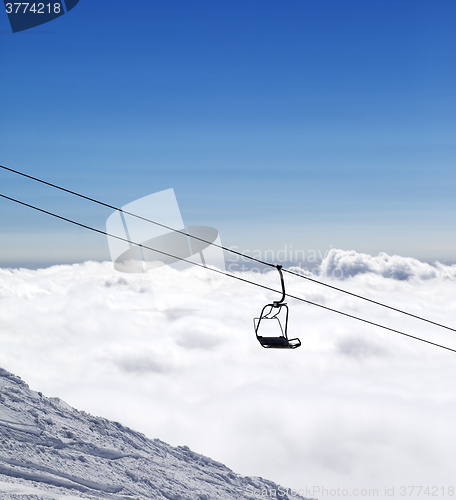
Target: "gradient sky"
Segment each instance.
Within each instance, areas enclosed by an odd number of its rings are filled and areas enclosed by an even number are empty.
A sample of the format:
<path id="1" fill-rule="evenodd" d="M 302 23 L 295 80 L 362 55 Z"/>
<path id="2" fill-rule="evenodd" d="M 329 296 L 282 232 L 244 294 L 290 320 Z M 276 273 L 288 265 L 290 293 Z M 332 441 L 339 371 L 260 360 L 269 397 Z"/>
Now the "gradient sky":
<path id="1" fill-rule="evenodd" d="M 0 163 L 118 206 L 163 189 L 174 188 L 186 224 L 205 224 L 219 229 L 224 246 L 236 245 L 240 250 L 292 249 L 327 251 L 330 246 L 374 254 L 382 251 L 425 259 L 456 260 L 456 238 L 454 233 L 456 126 L 456 38 L 454 1 L 312 1 L 304 0 L 156 1 L 114 2 L 81 0 L 71 12 L 50 23 L 12 35 L 6 13 L 0 14 Z M 31 265 L 110 258 L 105 238 L 0 199 L 0 265 Z M 0 192 L 102 229 L 111 212 L 0 170 Z"/>

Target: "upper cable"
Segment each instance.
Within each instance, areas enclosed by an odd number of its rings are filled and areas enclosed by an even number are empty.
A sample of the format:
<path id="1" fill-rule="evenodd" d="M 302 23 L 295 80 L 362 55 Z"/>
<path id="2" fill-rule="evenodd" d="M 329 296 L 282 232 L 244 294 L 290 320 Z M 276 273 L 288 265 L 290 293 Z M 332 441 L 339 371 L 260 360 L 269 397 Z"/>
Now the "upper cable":
<path id="1" fill-rule="evenodd" d="M 199 237 L 168 226 L 155 221 L 124 210 L 122 209 L 57 185 L 2 165 L 0 165 L 0 168 L 43 184 L 65 192 L 100 205 L 118 211 L 122 211 L 123 213 L 169 230 L 203 242 L 244 258 L 261 264 L 270 267 L 277 267 L 275 264 L 247 255 L 227 247 L 222 246 Z M 340 288 L 291 270 L 282 268 L 282 271 L 295 276 L 349 295 L 374 304 L 434 325 L 451 331 L 456 332 L 456 329 L 403 310 L 394 307 L 363 296 Z"/>

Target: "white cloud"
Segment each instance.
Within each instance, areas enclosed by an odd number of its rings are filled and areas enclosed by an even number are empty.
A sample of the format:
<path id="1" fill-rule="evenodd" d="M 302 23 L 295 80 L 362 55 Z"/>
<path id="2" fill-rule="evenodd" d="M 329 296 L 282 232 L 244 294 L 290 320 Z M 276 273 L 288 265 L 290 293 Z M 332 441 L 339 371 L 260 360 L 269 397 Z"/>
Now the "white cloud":
<path id="1" fill-rule="evenodd" d="M 338 279 L 350 277 L 365 273 L 372 273 L 380 275 L 386 278 L 390 278 L 398 280 L 405 280 L 413 278 L 423 280 L 439 278 L 443 278 L 456 279 L 456 265 L 450 266 L 446 266 L 439 263 L 432 265 L 425 263 L 413 258 L 403 257 L 396 255 L 390 256 L 383 252 L 374 257 L 367 254 L 358 253 L 354 251 L 347 251 L 335 249 L 331 249 L 323 261 L 321 268 L 322 275 L 328 277 L 333 277 Z"/>
<path id="2" fill-rule="evenodd" d="M 213 294 L 171 311 L 157 311 L 149 275 L 124 275 L 113 270 L 112 263 L 87 263 L 79 265 L 57 266 L 41 270 L 0 270 L 0 366 L 23 377 L 32 388 L 51 396 L 57 396 L 80 409 L 112 419 L 175 445 L 184 445 L 224 463 L 241 473 L 261 476 L 295 488 L 314 486 L 349 488 L 395 486 L 414 484 L 445 485 L 452 481 L 456 441 L 452 427 L 456 416 L 455 378 L 456 354 L 289 299 L 291 337 L 300 337 L 303 347 L 294 351 L 263 350 L 254 337 L 252 320 L 266 303 L 277 297 L 271 292 L 227 278 Z M 333 249 L 323 263 L 323 276 L 331 276 L 334 269 L 342 269 L 346 278 L 340 281 L 323 278 L 332 284 L 452 326 L 456 325 L 456 268 L 442 265 L 430 266 L 415 260 L 381 254 L 376 257 Z M 456 348 L 456 333 L 442 330 L 298 278 L 286 275 L 287 292 Z M 279 289 L 278 273 L 274 271 L 265 274 L 243 273 L 242 277 Z"/>

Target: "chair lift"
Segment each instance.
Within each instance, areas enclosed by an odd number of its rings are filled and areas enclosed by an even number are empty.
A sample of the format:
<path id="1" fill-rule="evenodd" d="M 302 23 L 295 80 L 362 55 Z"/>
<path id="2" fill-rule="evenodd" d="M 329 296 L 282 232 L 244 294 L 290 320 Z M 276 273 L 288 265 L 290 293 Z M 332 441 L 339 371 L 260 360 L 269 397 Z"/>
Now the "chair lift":
<path id="1" fill-rule="evenodd" d="M 298 338 L 292 339 L 288 339 L 287 333 L 288 317 L 288 306 L 284 302 L 286 294 L 285 293 L 285 288 L 281 265 L 276 266 L 280 274 L 282 289 L 282 297 L 280 301 L 276 301 L 271 304 L 264 305 L 259 318 L 254 318 L 254 327 L 256 336 L 261 345 L 265 348 L 294 349 L 300 346 L 301 342 Z M 265 337 L 261 336 L 258 334 L 261 322 L 265 320 L 276 320 L 281 333 L 281 336 Z M 284 328 L 282 324 L 278 316 L 282 309 L 285 309 Z"/>

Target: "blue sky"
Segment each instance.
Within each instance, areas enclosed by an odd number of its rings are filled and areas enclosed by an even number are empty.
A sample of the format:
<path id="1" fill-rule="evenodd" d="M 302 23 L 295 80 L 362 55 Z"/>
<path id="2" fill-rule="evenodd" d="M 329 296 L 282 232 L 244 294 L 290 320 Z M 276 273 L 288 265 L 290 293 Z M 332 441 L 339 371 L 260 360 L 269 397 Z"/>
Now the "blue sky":
<path id="1" fill-rule="evenodd" d="M 454 234 L 456 126 L 456 33 L 454 29 L 456 6 L 453 1 L 294 1 L 280 2 L 271 0 L 106 2 L 83 0 L 65 16 L 31 30 L 12 34 L 5 12 L 0 17 L 0 163 L 119 206 L 146 195 L 173 187 L 186 223 L 212 225 L 220 231 L 223 244 L 244 250 L 293 249 L 327 251 L 331 246 L 375 254 L 381 251 L 426 259 L 456 260 L 456 238 Z M 0 199 L 0 265 L 32 265 L 109 258 L 106 239 Z M 78 200 L 0 171 L 0 192 L 102 229 L 110 210 Z"/>

